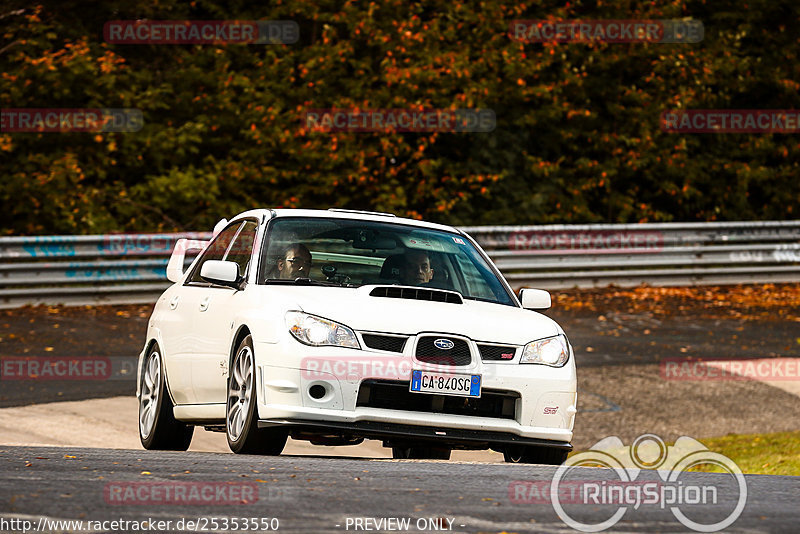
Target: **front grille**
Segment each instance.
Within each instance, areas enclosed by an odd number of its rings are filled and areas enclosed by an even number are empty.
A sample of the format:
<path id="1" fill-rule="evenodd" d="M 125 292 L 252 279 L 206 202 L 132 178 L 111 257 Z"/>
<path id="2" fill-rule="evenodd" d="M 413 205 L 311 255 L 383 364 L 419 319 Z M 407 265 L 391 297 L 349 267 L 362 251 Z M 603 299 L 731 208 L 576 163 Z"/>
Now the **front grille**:
<path id="1" fill-rule="evenodd" d="M 508 361 L 513 359 L 516 352 L 516 347 L 512 346 L 489 345 L 477 344 L 478 348 L 480 352 L 482 360 L 503 361 Z"/>
<path id="2" fill-rule="evenodd" d="M 362 334 L 362 337 L 366 346 L 373 349 L 382 351 L 402 353 L 406 342 L 408 338 L 404 337 L 370 334 Z"/>
<path id="3" fill-rule="evenodd" d="M 361 384 L 358 395 L 357 406 L 386 409 L 457 415 L 506 419 L 516 419 L 516 400 L 521 396 L 516 392 L 496 390 L 483 390 L 481 398 L 472 398 L 433 394 L 413 393 L 409 391 L 409 381 L 364 380 Z"/>
<path id="4" fill-rule="evenodd" d="M 422 362 L 441 365 L 458 366 L 463 366 L 471 364 L 471 355 L 468 343 L 462 339 L 452 339 L 444 335 L 440 336 L 428 336 L 420 338 L 416 348 L 416 359 Z M 435 341 L 441 339 L 447 340 L 453 343 L 453 347 L 447 351 L 436 347 Z"/>
<path id="5" fill-rule="evenodd" d="M 461 297 L 457 292 L 418 288 L 387 286 L 382 286 L 374 288 L 370 293 L 370 296 L 379 297 L 407 299 L 442 302 L 457 304 L 464 304 Z"/>

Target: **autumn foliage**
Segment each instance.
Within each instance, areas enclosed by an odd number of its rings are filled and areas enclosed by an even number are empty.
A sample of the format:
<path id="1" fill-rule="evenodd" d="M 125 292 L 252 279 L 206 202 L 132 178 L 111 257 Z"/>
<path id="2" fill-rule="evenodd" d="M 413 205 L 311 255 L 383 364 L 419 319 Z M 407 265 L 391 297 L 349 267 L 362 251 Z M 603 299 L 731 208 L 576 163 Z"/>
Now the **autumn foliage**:
<path id="1" fill-rule="evenodd" d="M 599 312 L 610 310 L 631 313 L 644 313 L 655 317 L 686 316 L 696 315 L 700 309 L 704 319 L 751 321 L 787 321 L 800 323 L 800 284 L 749 284 L 741 285 L 692 287 L 657 287 L 641 286 L 632 288 L 590 289 L 578 289 L 556 293 L 554 307 L 561 310 Z M 600 316 L 600 322 L 605 321 L 606 317 Z M 796 341 L 800 345 L 800 336 Z"/>
<path id="2" fill-rule="evenodd" d="M 800 109 L 800 4 L 795 0 L 712 1 L 626 2 L 410 2 L 406 0 L 257 2 L 250 0 L 47 1 L 38 6 L 12 0 L 0 12 L 2 78 L 0 104 L 4 108 L 138 108 L 144 113 L 144 127 L 137 133 L 0 133 L 1 234 L 98 233 L 113 231 L 206 230 L 220 218 L 251 207 L 343 207 L 384 211 L 455 224 L 500 224 L 773 219 L 796 219 L 800 192 L 800 144 L 797 134 L 667 134 L 659 129 L 659 115 L 666 109 Z M 298 22 L 301 36 L 295 45 L 110 45 L 103 41 L 103 27 L 108 20 L 289 20 Z M 668 19 L 684 17 L 703 21 L 705 40 L 696 44 L 521 43 L 508 37 L 511 19 Z M 496 113 L 497 127 L 492 133 L 317 132 L 304 128 L 305 110 L 324 109 L 491 109 Z"/>

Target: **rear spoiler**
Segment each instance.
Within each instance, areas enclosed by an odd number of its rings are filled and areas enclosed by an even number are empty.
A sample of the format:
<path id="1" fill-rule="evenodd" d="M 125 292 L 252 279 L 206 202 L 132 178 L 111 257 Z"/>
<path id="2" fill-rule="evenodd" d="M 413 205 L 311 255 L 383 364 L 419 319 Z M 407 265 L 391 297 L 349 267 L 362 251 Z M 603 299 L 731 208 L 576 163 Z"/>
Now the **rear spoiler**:
<path id="1" fill-rule="evenodd" d="M 207 241 L 181 238 L 177 240 L 166 269 L 167 279 L 175 284 L 182 279 L 184 272 L 184 267 L 186 252 L 190 250 L 195 250 L 202 252 L 208 245 L 211 241 Z"/>

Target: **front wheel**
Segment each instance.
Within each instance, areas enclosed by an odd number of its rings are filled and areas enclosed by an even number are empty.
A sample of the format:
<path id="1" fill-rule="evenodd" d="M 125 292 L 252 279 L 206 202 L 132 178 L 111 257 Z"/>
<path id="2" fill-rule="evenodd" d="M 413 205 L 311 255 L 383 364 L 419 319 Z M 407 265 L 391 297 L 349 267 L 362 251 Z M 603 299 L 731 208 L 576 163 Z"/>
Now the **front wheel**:
<path id="1" fill-rule="evenodd" d="M 194 426 L 184 424 L 174 418 L 173 411 L 173 405 L 167 391 L 163 361 L 158 344 L 154 343 L 145 359 L 140 386 L 139 407 L 139 430 L 140 440 L 145 449 L 154 450 L 173 450 L 184 451 L 188 449 L 193 435 Z"/>
<path id="2" fill-rule="evenodd" d="M 506 447 L 503 452 L 505 461 L 509 463 L 541 464 L 548 465 L 561 465 L 566 461 L 569 451 L 550 447 L 530 446 L 518 446 Z"/>
<path id="3" fill-rule="evenodd" d="M 245 454 L 255 454 L 278 455 L 282 452 L 288 436 L 285 431 L 278 429 L 258 429 L 256 380 L 255 379 L 255 365 L 252 338 L 248 335 L 239 345 L 232 363 L 228 380 L 228 398 L 226 408 L 226 431 L 229 447 L 234 453 Z"/>

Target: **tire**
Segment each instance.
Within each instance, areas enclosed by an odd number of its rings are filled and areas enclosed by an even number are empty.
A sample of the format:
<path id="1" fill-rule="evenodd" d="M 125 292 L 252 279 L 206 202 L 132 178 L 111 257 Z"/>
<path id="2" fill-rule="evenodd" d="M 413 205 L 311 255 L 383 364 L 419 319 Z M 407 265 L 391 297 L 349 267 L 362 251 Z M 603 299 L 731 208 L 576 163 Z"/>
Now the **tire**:
<path id="1" fill-rule="evenodd" d="M 256 376 L 252 339 L 249 334 L 242 341 L 237 349 L 231 365 L 228 380 L 228 394 L 226 406 L 226 420 L 225 425 L 228 444 L 232 452 L 240 454 L 280 455 L 288 438 L 287 432 L 281 429 L 258 429 Z"/>
<path id="2" fill-rule="evenodd" d="M 392 457 L 395 459 L 426 459 L 449 460 L 451 455 L 451 448 L 435 447 L 424 447 L 414 446 L 412 447 L 392 447 Z"/>
<path id="3" fill-rule="evenodd" d="M 140 386 L 139 407 L 139 430 L 140 440 L 145 449 L 152 450 L 167 450 L 186 451 L 190 445 L 194 430 L 194 426 L 185 424 L 175 419 L 173 413 L 173 405 L 166 387 L 165 372 L 160 348 L 156 342 L 150 349 L 145 360 Z"/>
<path id="4" fill-rule="evenodd" d="M 512 446 L 504 449 L 503 453 L 505 461 L 509 463 L 539 464 L 548 465 L 561 465 L 566 461 L 569 451 L 550 447 L 532 446 Z"/>

